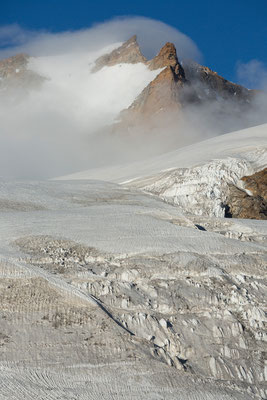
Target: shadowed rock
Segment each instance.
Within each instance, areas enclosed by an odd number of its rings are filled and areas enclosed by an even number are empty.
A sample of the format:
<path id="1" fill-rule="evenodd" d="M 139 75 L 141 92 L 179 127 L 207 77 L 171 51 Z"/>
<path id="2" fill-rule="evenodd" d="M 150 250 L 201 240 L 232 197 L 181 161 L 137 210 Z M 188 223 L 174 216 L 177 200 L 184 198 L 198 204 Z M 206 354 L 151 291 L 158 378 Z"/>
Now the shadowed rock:
<path id="1" fill-rule="evenodd" d="M 230 187 L 230 192 L 228 200 L 228 211 L 226 216 L 235 218 L 252 219 L 267 219 L 267 202 L 260 196 L 250 196 L 244 191 L 234 186 Z"/>
<path id="2" fill-rule="evenodd" d="M 246 176 L 241 179 L 245 182 L 246 189 L 250 190 L 253 194 L 255 196 L 259 196 L 263 198 L 265 200 L 267 200 L 267 168 L 264 169 L 250 176 Z"/>
<path id="3" fill-rule="evenodd" d="M 228 205 L 229 215 L 235 218 L 260 219 L 267 220 L 267 167 L 265 169 L 254 174 L 250 176 L 246 176 L 241 179 L 245 184 L 246 189 L 248 189 L 251 194 L 249 194 L 245 191 L 233 186 L 230 188 L 230 192 L 228 201 Z"/>
<path id="4" fill-rule="evenodd" d="M 224 99 L 228 100 L 231 99 L 236 102 L 240 101 L 244 102 L 249 101 L 253 99 L 255 95 L 255 91 L 248 89 L 242 86 L 229 81 L 224 78 L 217 73 L 213 71 L 209 68 L 192 61 L 188 61 L 183 64 L 186 77 L 194 85 L 197 92 L 200 97 L 204 100 L 210 100 L 214 101 L 220 96 Z"/>

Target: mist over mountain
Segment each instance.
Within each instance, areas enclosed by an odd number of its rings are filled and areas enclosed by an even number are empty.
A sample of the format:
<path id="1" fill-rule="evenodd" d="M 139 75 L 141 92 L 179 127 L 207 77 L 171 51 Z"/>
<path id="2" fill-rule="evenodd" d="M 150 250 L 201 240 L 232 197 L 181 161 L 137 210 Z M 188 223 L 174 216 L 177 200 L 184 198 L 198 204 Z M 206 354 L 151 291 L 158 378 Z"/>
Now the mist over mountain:
<path id="1" fill-rule="evenodd" d="M 60 34 L 26 34 L 23 43 L 2 52 L 2 56 L 14 51 L 21 52 L 0 61 L 1 147 L 0 167 L 2 176 L 25 177 L 51 177 L 93 167 L 141 159 L 220 134 L 266 122 L 265 114 L 266 98 L 263 92 L 250 90 L 230 82 L 208 68 L 196 63 L 192 58 L 200 59 L 200 54 L 193 42 L 183 34 L 161 23 L 144 19 L 131 19 L 112 22 L 79 32 Z M 134 28 L 139 35 L 118 43 L 119 37 L 126 37 Z M 155 45 L 163 45 L 162 50 L 159 46 L 155 55 Z M 163 42 L 168 37 L 170 42 Z"/>

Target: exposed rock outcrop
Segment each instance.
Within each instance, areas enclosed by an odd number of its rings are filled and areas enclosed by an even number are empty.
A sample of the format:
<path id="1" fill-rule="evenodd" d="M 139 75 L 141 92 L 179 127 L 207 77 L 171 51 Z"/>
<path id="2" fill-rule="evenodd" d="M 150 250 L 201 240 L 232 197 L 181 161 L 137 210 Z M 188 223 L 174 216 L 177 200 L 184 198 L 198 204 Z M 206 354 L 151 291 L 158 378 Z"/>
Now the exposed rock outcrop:
<path id="1" fill-rule="evenodd" d="M 242 178 L 242 180 L 245 184 L 246 189 L 250 190 L 253 194 L 255 196 L 259 196 L 263 198 L 265 200 L 267 200 L 267 168 L 264 169 L 250 176 L 246 176 Z"/>
<path id="2" fill-rule="evenodd" d="M 127 118 L 131 117 L 130 114 L 134 115 L 139 118 L 151 116 L 167 109 L 170 111 L 175 109 L 179 110 L 181 106 L 181 100 L 179 94 L 179 89 L 183 86 L 185 81 L 182 75 L 176 73 L 172 67 L 168 66 L 146 87 L 127 110 L 122 112 L 121 116 L 123 117 L 127 116 Z"/>
<path id="3" fill-rule="evenodd" d="M 231 217 L 237 218 L 258 219 L 267 219 L 267 167 L 265 169 L 256 173 L 252 175 L 243 177 L 242 180 L 245 183 L 245 187 L 250 193 L 244 190 L 242 190 L 234 186 L 231 186 L 228 198 L 227 211 L 226 216 Z"/>
<path id="4" fill-rule="evenodd" d="M 193 84 L 197 92 L 199 97 L 203 100 L 217 100 L 219 95 L 223 99 L 227 100 L 240 101 L 246 102 L 251 100 L 255 95 L 254 91 L 249 90 L 242 86 L 229 81 L 224 78 L 217 73 L 213 71 L 209 68 L 205 66 L 199 65 L 198 63 L 190 61 L 191 62 L 185 62 L 183 66 L 187 78 Z"/>
<path id="5" fill-rule="evenodd" d="M 262 197 L 258 195 L 256 196 L 250 195 L 245 191 L 231 185 L 228 200 L 227 207 L 225 216 L 228 217 L 238 218 L 253 219 L 267 219 L 267 202 Z"/>
<path id="6" fill-rule="evenodd" d="M 142 54 L 135 35 L 134 36 L 118 48 L 96 60 L 93 72 L 98 71 L 104 66 L 111 66 L 120 63 L 134 63 L 141 62 L 147 65 L 150 70 L 158 70 L 163 69 L 156 78 L 146 86 L 128 109 L 122 111 L 119 117 L 120 122 L 113 125 L 113 132 L 134 131 L 134 135 L 140 131 L 158 129 L 170 124 L 177 126 L 180 120 L 179 111 L 190 105 L 209 106 L 202 111 L 211 113 L 223 119 L 229 117 L 233 119 L 239 114 L 238 121 L 233 122 L 233 131 L 247 126 L 240 116 L 250 108 L 255 95 L 255 91 L 246 89 L 223 78 L 209 68 L 190 61 L 183 64 L 179 62 L 174 43 L 167 42 L 153 59 L 148 61 Z"/>
<path id="7" fill-rule="evenodd" d="M 178 112 L 186 102 L 193 101 L 198 101 L 188 81 L 186 80 L 184 70 L 181 64 L 179 63 L 174 44 L 170 43 L 166 43 L 155 58 L 148 62 L 150 70 L 163 69 L 156 77 L 153 81 L 148 84 L 127 110 L 123 110 L 120 116 L 120 123 L 113 128 L 117 131 L 127 129 L 140 126 L 140 125 L 150 127 L 158 124 L 158 120 L 166 113 Z"/>
<path id="8" fill-rule="evenodd" d="M 167 42 L 161 49 L 159 53 L 152 60 L 148 62 L 149 68 L 152 70 L 158 69 L 166 67 L 171 67 L 176 76 L 180 76 L 181 78 L 185 79 L 185 74 L 183 69 L 181 65 L 178 61 L 176 50 L 176 49 L 173 43 Z"/>
<path id="9" fill-rule="evenodd" d="M 105 66 L 111 66 L 122 63 L 129 63 L 133 64 L 140 63 L 146 63 L 146 58 L 142 54 L 140 48 L 138 44 L 136 34 L 129 39 L 129 40 L 124 43 L 119 47 L 111 52 L 100 57 L 95 61 L 95 65 L 92 70 L 92 72 L 97 72 Z"/>
<path id="10" fill-rule="evenodd" d="M 33 71 L 28 68 L 29 61 L 30 57 L 26 54 L 21 53 L 6 59 L 0 61 L 0 90 L 18 90 L 22 89 L 26 90 L 40 87 L 40 85 L 44 82 L 45 78 Z"/>
<path id="11" fill-rule="evenodd" d="M 27 67 L 29 56 L 25 54 L 22 53 L 0 61 L 0 76 L 2 79 L 7 78 L 14 76 L 18 76 L 25 72 L 25 71 Z"/>

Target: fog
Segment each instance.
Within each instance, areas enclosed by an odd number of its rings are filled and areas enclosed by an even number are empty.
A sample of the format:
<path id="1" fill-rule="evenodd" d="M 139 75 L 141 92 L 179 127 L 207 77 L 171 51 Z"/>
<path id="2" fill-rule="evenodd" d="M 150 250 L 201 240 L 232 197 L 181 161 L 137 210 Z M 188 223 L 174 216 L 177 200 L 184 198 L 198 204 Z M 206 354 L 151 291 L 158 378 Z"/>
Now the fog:
<path id="1" fill-rule="evenodd" d="M 21 52 L 25 52 L 33 56 L 42 56 L 84 52 L 93 52 L 117 42 L 123 42 L 127 40 L 132 36 L 136 34 L 143 53 L 148 59 L 154 57 L 162 46 L 168 41 L 174 42 L 180 57 L 201 61 L 202 57 L 201 53 L 194 42 L 186 35 L 174 28 L 160 21 L 155 20 L 143 17 L 120 17 L 104 23 L 94 25 L 92 28 L 75 31 L 70 31 L 58 33 L 52 33 L 44 31 L 28 31 L 15 24 L 0 27 L 0 48 L 3 47 L 0 51 L 0 59 Z"/>
<path id="2" fill-rule="evenodd" d="M 256 59 L 253 59 L 246 63 L 237 62 L 237 77 L 239 82 L 243 85 L 251 89 L 267 90 L 267 66 L 262 62 Z"/>
<path id="3" fill-rule="evenodd" d="M 90 70 L 96 58 L 114 49 L 134 34 L 138 34 L 138 41 L 146 58 L 152 58 L 167 41 L 174 42 L 180 59 L 202 60 L 201 52 L 190 38 L 177 30 L 161 22 L 145 18 L 120 18 L 79 31 L 56 33 L 26 31 L 16 25 L 7 26 L 0 28 L 0 59 L 19 53 L 28 53 L 31 57 L 27 68 L 44 79 L 38 87 L 27 87 L 18 80 L 8 86 L 0 85 L 0 176 L 19 179 L 24 178 L 37 179 L 48 178 L 71 173 L 88 168 L 125 162 L 140 159 L 187 144 L 238 128 L 242 125 L 252 125 L 259 122 L 258 114 L 263 112 L 266 103 L 258 95 L 254 108 L 244 116 L 229 103 L 218 121 L 218 105 L 209 104 L 187 107 L 181 115 L 170 113 L 155 118 L 154 127 L 138 126 L 137 131 L 125 132 L 122 136 L 111 131 L 110 127 L 119 117 L 120 111 L 130 106 L 143 89 L 161 71 L 151 71 L 143 64 L 126 64 L 107 67 L 93 74 Z"/>

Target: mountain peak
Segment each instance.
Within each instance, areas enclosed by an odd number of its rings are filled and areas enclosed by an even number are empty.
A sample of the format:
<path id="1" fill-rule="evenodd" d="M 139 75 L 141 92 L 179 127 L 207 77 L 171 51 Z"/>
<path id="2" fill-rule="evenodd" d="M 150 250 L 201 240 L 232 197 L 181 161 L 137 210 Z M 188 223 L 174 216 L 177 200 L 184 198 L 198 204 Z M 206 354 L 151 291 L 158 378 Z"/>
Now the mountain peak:
<path id="1" fill-rule="evenodd" d="M 124 44 L 129 44 L 137 42 L 137 35 L 134 35 L 128 39 Z"/>
<path id="2" fill-rule="evenodd" d="M 175 81 L 176 80 L 185 80 L 185 74 L 183 68 L 180 63 L 179 63 L 175 46 L 173 43 L 167 42 L 161 49 L 157 55 L 157 56 L 152 59 L 149 63 L 149 69 L 153 70 L 162 68 L 166 67 L 170 67 L 173 73 Z"/>
<path id="3" fill-rule="evenodd" d="M 137 41 L 137 36 L 133 35 L 132 37 L 122 44 L 122 45 L 111 52 L 100 57 L 95 61 L 95 65 L 92 72 L 96 72 L 101 69 L 105 66 L 112 66 L 117 64 L 126 63 L 136 64 L 137 63 L 146 63 L 147 61 L 141 52 L 140 48 Z"/>
<path id="4" fill-rule="evenodd" d="M 176 54 L 176 49 L 173 43 L 167 42 L 161 49 L 157 55 L 150 61 L 150 69 L 157 69 L 169 66 L 176 67 L 174 66 L 178 63 L 177 52 Z"/>

